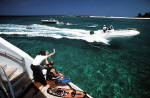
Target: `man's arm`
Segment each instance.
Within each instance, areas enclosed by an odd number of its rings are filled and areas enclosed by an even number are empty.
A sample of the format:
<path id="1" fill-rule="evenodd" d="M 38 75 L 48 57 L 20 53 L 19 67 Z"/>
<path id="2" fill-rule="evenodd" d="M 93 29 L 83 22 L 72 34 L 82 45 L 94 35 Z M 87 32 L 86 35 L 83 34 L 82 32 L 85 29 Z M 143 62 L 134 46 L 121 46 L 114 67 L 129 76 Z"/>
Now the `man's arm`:
<path id="1" fill-rule="evenodd" d="M 60 75 L 62 77 L 64 77 L 64 75 L 58 72 L 57 74 L 55 69 L 52 69 L 51 72 L 53 72 L 54 76 L 56 77 Z"/>
<path id="2" fill-rule="evenodd" d="M 48 59 L 49 58 L 46 58 L 45 63 L 48 64 L 49 64 Z"/>
<path id="3" fill-rule="evenodd" d="M 47 57 L 45 61 L 46 64 L 49 64 L 48 59 L 48 53 L 49 55 L 48 51 L 46 51 L 46 55 Z"/>
<path id="4" fill-rule="evenodd" d="M 54 55 L 55 54 L 55 50 L 54 48 L 52 53 L 47 55 L 47 58 Z"/>

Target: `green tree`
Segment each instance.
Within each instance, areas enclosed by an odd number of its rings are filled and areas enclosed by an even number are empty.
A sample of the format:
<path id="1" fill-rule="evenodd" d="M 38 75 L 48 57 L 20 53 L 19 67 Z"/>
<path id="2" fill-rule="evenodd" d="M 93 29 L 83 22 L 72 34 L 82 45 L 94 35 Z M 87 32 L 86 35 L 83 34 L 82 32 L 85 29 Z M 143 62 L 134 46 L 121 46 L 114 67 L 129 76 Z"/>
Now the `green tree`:
<path id="1" fill-rule="evenodd" d="M 148 17 L 149 14 L 146 12 L 143 17 Z"/>
<path id="2" fill-rule="evenodd" d="M 142 17 L 142 14 L 140 12 L 137 17 Z"/>
<path id="3" fill-rule="evenodd" d="M 148 17 L 150 17 L 150 11 L 148 14 Z"/>

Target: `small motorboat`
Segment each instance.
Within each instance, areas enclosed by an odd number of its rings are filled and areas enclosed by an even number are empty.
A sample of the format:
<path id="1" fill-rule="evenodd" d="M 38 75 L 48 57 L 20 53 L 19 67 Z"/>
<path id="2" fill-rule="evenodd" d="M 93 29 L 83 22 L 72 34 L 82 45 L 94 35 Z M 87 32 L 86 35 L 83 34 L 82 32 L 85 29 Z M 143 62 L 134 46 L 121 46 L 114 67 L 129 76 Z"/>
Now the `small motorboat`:
<path id="1" fill-rule="evenodd" d="M 27 25 L 26 29 L 32 29 L 32 27 L 28 26 Z"/>
<path id="2" fill-rule="evenodd" d="M 114 30 L 113 25 L 111 25 L 108 27 L 107 28 L 104 24 L 103 30 L 104 33 L 113 32 Z M 105 27 L 107 29 L 104 30 Z"/>
<path id="3" fill-rule="evenodd" d="M 65 24 L 61 21 L 57 21 L 57 23 L 55 24 L 61 25 Z"/>
<path id="4" fill-rule="evenodd" d="M 105 33 L 114 32 L 114 29 L 112 25 L 109 25 L 111 26 L 107 28 L 107 26 L 105 31 L 103 28 L 102 33 Z M 91 30 L 90 32 L 90 36 L 91 35 L 95 34 L 95 32 Z M 104 26 L 105 26 L 105 25 L 104 24 Z"/>
<path id="5" fill-rule="evenodd" d="M 69 22 L 67 22 L 66 25 L 73 25 Z"/>
<path id="6" fill-rule="evenodd" d="M 107 28 L 106 32 L 113 32 L 114 30 L 113 25 L 109 25 L 111 26 Z"/>

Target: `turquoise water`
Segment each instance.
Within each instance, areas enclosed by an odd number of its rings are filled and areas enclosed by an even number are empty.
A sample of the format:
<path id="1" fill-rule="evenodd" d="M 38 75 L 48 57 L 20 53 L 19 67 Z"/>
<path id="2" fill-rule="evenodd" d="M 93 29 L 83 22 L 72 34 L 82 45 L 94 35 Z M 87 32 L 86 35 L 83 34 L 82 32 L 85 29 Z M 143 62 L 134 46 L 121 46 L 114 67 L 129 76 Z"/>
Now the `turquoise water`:
<path id="1" fill-rule="evenodd" d="M 33 57 L 41 50 L 49 50 L 50 53 L 54 47 L 56 50 L 56 54 L 50 59 L 55 61 L 55 67 L 65 75 L 70 77 L 72 82 L 88 93 L 95 98 L 150 98 L 150 64 L 149 60 L 150 56 L 150 44 L 149 46 L 150 38 L 149 34 L 150 32 L 150 20 L 117 19 L 109 18 L 84 18 L 76 17 L 46 16 L 36 17 L 0 17 L 0 36 L 12 43 L 26 52 Z M 90 30 L 96 31 L 101 29 L 105 23 L 108 27 L 111 23 L 115 29 L 117 34 L 124 34 L 124 36 L 114 37 L 108 37 L 107 35 L 108 44 L 104 43 L 103 41 L 95 40 L 91 42 L 83 37 L 91 36 L 87 34 Z M 39 21 L 42 19 L 48 19 L 52 17 L 62 21 L 65 23 L 69 21 L 74 25 L 69 26 L 65 25 L 44 25 Z M 30 26 L 33 28 L 30 30 L 24 29 L 26 26 Z M 126 36 L 134 33 L 139 32 L 140 33 L 130 36 Z M 97 40 L 97 37 L 93 38 Z"/>

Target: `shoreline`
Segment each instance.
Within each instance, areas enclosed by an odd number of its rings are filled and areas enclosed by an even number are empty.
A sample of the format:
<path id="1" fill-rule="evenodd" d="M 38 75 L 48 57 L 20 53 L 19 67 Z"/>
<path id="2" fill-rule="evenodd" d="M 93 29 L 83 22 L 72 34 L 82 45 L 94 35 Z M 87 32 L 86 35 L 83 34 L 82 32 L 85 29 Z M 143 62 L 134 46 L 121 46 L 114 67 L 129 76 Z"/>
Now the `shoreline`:
<path id="1" fill-rule="evenodd" d="M 137 17 L 122 17 L 110 16 L 106 17 L 108 16 L 91 16 L 89 17 L 100 18 L 115 18 L 128 19 L 139 19 L 150 20 L 150 18 Z"/>
<path id="2" fill-rule="evenodd" d="M 142 19 L 149 20 L 150 18 L 146 18 L 134 17 L 111 17 L 113 18 L 117 18 L 130 19 Z M 111 18 L 110 16 L 109 18 Z"/>
<path id="3" fill-rule="evenodd" d="M 81 15 L 0 15 L 0 17 L 33 17 L 46 16 L 55 16 L 68 17 L 78 17 L 85 18 L 83 17 L 88 18 L 86 17 L 95 18 L 115 18 L 128 19 L 139 19 L 150 20 L 150 17 L 145 18 L 143 17 L 125 17 L 111 16 L 95 16 Z"/>

